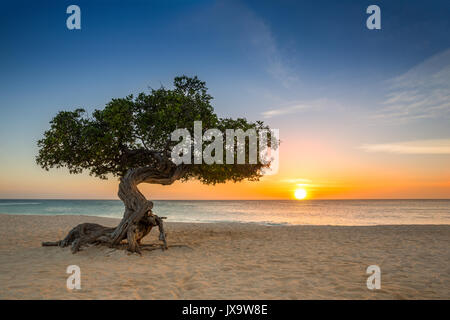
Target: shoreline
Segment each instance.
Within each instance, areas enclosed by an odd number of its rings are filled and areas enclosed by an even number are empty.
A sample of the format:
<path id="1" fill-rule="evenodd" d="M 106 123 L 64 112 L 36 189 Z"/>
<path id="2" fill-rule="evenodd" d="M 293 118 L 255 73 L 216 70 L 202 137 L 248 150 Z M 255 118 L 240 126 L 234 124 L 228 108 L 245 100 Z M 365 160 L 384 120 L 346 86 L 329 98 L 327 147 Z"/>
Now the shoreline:
<path id="1" fill-rule="evenodd" d="M 7 299 L 450 299 L 450 270 L 448 264 L 450 257 L 450 225 L 388 225 L 366 226 L 280 225 L 266 226 L 254 223 L 226 222 L 199 223 L 177 222 L 165 222 L 169 245 L 183 245 L 165 250 L 144 251 L 142 256 L 100 246 L 91 246 L 73 255 L 69 248 L 41 247 L 41 241 L 58 241 L 75 225 L 85 222 L 93 222 L 114 227 L 120 219 L 78 215 L 22 215 L 0 214 L 0 299 Z M 82 276 L 80 291 L 66 289 L 67 265 L 80 265 Z M 381 270 L 381 290 L 369 290 L 366 286 L 367 277 L 366 270 L 369 265 L 379 265 Z M 158 243 L 158 230 L 153 230 L 144 240 L 145 244 Z"/>
<path id="2" fill-rule="evenodd" d="M 301 224 L 279 223 L 267 223 L 248 221 L 219 221 L 205 222 L 199 221 L 193 222 L 179 221 L 175 221 L 165 220 L 164 224 L 195 224 L 206 225 L 210 224 L 212 225 L 219 224 L 254 225 L 266 227 L 341 227 L 345 228 L 354 227 L 383 227 L 406 226 L 450 226 L 450 223 L 448 224 L 443 223 L 433 224 L 426 223 L 422 224 L 384 224 L 362 225 L 335 225 L 329 224 L 325 225 L 313 224 Z M 117 220 L 119 223 L 122 217 L 118 218 L 107 216 L 102 216 L 79 214 L 47 214 L 49 215 L 41 214 L 27 214 L 5 213 L 0 212 L 0 216 L 4 215 L 11 216 L 22 216 L 45 217 L 84 217 L 89 219 L 93 218 L 96 219 Z"/>

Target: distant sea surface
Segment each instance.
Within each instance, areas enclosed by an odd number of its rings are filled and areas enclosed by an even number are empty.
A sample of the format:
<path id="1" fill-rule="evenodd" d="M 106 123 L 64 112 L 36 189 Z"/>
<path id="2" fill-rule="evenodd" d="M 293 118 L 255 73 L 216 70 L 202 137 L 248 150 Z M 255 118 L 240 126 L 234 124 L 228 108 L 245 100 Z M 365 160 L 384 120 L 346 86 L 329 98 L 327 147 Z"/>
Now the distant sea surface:
<path id="1" fill-rule="evenodd" d="M 352 226 L 375 225 L 408 224 L 450 224 L 450 200 L 321 200 L 285 201 L 259 200 L 216 201 L 154 200 L 154 213 L 168 218 L 170 222 L 192 222 L 199 223 L 222 222 L 231 222 L 254 223 L 269 225 L 337 225 Z M 45 215 L 84 215 L 106 217 L 121 218 L 124 210 L 122 202 L 118 200 L 11 200 L 1 199 L 0 204 L 0 214 Z"/>

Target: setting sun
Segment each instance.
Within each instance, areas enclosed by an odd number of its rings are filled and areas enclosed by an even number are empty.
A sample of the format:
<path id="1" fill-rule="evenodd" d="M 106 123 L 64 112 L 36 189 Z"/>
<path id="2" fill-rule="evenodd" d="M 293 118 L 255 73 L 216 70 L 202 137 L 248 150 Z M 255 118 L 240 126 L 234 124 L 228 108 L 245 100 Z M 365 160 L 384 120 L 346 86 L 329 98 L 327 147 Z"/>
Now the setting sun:
<path id="1" fill-rule="evenodd" d="M 306 190 L 302 188 L 300 188 L 295 190 L 295 198 L 299 200 L 301 200 L 306 198 L 307 194 Z"/>

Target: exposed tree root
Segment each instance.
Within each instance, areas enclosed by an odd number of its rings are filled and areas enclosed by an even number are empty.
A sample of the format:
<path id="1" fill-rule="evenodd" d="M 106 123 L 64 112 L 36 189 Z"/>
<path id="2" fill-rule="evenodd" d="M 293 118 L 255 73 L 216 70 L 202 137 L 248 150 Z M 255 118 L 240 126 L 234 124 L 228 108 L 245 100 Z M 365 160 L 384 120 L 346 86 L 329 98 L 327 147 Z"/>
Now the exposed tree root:
<path id="1" fill-rule="evenodd" d="M 144 251 L 150 251 L 161 250 L 163 251 L 169 248 L 186 248 L 192 250 L 194 249 L 190 247 L 190 246 L 182 244 L 177 244 L 167 245 L 167 247 L 163 244 L 141 244 L 140 247 L 141 252 Z M 111 253 L 117 250 L 126 249 L 126 244 L 120 244 L 120 245 L 113 247 L 115 248 L 107 253 Z"/>
<path id="2" fill-rule="evenodd" d="M 179 178 L 183 173 L 184 168 L 182 165 L 178 166 L 174 166 L 172 162 L 166 161 L 161 161 L 159 165 L 155 167 L 146 167 L 131 169 L 120 180 L 118 195 L 120 199 L 124 202 L 125 208 L 124 215 L 118 226 L 114 228 L 106 227 L 93 223 L 84 223 L 79 225 L 72 229 L 64 239 L 54 242 L 43 242 L 41 246 L 55 246 L 66 247 L 70 245 L 72 253 L 78 252 L 82 246 L 93 244 L 100 244 L 115 247 L 119 246 L 122 241 L 127 240 L 127 251 L 140 253 L 141 240 L 149 233 L 154 226 L 158 226 L 159 230 L 159 240 L 162 241 L 164 250 L 168 248 L 163 223 L 164 217 L 160 217 L 152 213 L 153 203 L 147 200 L 137 187 L 141 183 L 153 183 L 165 185 L 171 184 Z"/>
<path id="3" fill-rule="evenodd" d="M 51 242 L 43 242 L 41 246 L 55 246 L 64 247 L 71 246 L 72 254 L 80 251 L 81 247 L 92 244 L 99 245 L 105 245 L 109 247 L 122 248 L 121 241 L 127 239 L 127 251 L 141 253 L 140 247 L 147 245 L 141 245 L 141 241 L 151 230 L 154 226 L 158 226 L 160 234 L 159 239 L 164 243 L 158 247 L 164 250 L 168 248 L 166 240 L 166 235 L 162 221 L 166 217 L 160 217 L 151 213 L 151 211 L 147 211 L 138 223 L 129 227 L 125 236 L 119 243 L 115 243 L 114 232 L 117 228 L 106 227 L 93 223 L 87 223 L 79 224 L 70 231 L 65 238 L 59 241 Z"/>

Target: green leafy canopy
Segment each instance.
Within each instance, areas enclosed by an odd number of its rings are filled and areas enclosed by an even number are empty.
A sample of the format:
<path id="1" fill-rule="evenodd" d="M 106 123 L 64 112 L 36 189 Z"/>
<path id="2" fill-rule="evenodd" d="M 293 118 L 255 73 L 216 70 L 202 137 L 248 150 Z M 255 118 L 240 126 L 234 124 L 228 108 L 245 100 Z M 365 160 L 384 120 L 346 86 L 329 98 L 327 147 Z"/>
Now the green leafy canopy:
<path id="1" fill-rule="evenodd" d="M 269 128 L 260 121 L 250 122 L 243 118 L 234 119 L 217 117 L 210 103 L 212 98 L 207 91 L 206 84 L 195 77 L 180 76 L 174 79 L 173 89 L 160 88 L 151 90 L 149 94 L 141 93 L 136 96 L 130 95 L 124 98 L 113 99 L 101 110 L 95 110 L 90 117 L 83 108 L 72 111 L 61 111 L 50 122 L 50 129 L 44 132 L 44 136 L 38 143 L 39 152 L 36 158 L 36 163 L 45 169 L 65 167 L 72 173 L 80 173 L 86 170 L 92 175 L 105 179 L 109 175 L 121 177 L 130 169 L 155 165 L 155 157 L 169 157 L 171 148 L 179 142 L 170 141 L 171 133 L 176 129 L 185 128 L 193 132 L 194 121 L 202 121 L 203 132 L 210 128 L 217 128 L 225 134 L 225 129 L 253 129 L 260 130 Z M 206 184 L 211 184 L 228 181 L 240 181 L 244 179 L 257 180 L 261 175 L 261 169 L 266 166 L 259 164 L 196 164 L 187 165 L 181 180 L 197 179 Z"/>

